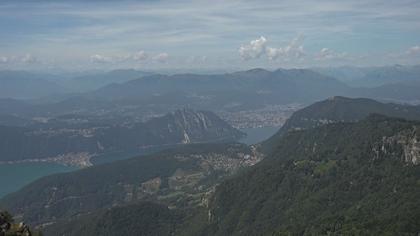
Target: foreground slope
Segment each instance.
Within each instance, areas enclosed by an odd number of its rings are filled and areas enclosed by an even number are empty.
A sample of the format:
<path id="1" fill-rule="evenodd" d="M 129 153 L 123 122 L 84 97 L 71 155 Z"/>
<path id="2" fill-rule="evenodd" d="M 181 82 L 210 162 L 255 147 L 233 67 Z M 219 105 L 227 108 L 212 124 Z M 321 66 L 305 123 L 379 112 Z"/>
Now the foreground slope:
<path id="1" fill-rule="evenodd" d="M 195 144 L 176 149 L 164 151 L 156 154 L 124 160 L 92 167 L 69 173 L 58 174 L 42 178 L 32 183 L 15 193 L 8 195 L 0 201 L 0 206 L 22 216 L 25 221 L 33 225 L 50 224 L 65 219 L 69 220 L 75 217 L 82 216 L 101 209 L 135 203 L 141 201 L 159 201 L 173 208 L 188 208 L 204 204 L 203 199 L 207 192 L 212 191 L 214 186 L 220 179 L 233 173 L 243 167 L 255 164 L 260 158 L 252 149 L 242 144 Z"/>
<path id="2" fill-rule="evenodd" d="M 279 140 L 273 153 L 258 164 L 230 178 L 226 179 L 204 198 L 206 203 L 191 208 L 179 206 L 174 208 L 152 202 L 141 202 L 94 212 L 76 220 L 64 220 L 49 227 L 44 231 L 49 235 L 125 235 L 129 234 L 142 235 L 317 235 L 417 235 L 420 230 L 420 165 L 420 123 L 376 115 L 372 115 L 359 122 L 330 124 L 313 129 L 289 132 Z"/>
<path id="3" fill-rule="evenodd" d="M 420 213 L 420 123 L 388 118 L 374 114 L 366 119 L 356 123 L 337 123 L 303 131 L 290 132 L 279 140 L 272 155 L 244 173 L 226 181 L 218 187 L 212 201 L 210 211 L 211 225 L 208 231 L 209 235 L 271 235 L 275 233 L 289 235 L 325 235 L 329 234 L 350 235 L 358 234 L 367 235 L 417 235 L 420 229 L 419 217 Z"/>

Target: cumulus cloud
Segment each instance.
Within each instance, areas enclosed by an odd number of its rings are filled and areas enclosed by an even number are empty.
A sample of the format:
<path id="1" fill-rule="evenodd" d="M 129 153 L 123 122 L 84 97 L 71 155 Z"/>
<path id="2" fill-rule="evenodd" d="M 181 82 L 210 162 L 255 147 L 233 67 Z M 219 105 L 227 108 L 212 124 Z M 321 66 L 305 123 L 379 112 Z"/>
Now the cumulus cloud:
<path id="1" fill-rule="evenodd" d="M 408 49 L 406 53 L 409 55 L 416 55 L 420 54 L 420 46 L 416 45 L 417 46 L 414 46 Z"/>
<path id="2" fill-rule="evenodd" d="M 154 55 L 150 55 L 144 51 L 142 50 L 137 52 L 129 54 L 122 55 L 118 55 L 106 56 L 99 54 L 97 54 L 90 56 L 90 61 L 94 63 L 114 63 L 135 62 L 144 61 L 147 62 L 158 62 L 165 63 L 168 59 L 170 54 L 166 53 L 159 53 Z"/>
<path id="3" fill-rule="evenodd" d="M 304 38 L 303 35 L 299 35 L 299 36 L 295 38 L 289 43 L 284 50 L 285 55 L 288 57 L 300 58 L 304 56 L 305 56 L 304 50 L 303 47 L 303 42 Z"/>
<path id="4" fill-rule="evenodd" d="M 269 60 L 275 60 L 279 57 L 284 54 L 284 52 L 282 48 L 277 48 L 267 47 L 266 50 L 267 58 L 268 56 Z"/>
<path id="5" fill-rule="evenodd" d="M 90 58 L 91 62 L 98 63 L 108 63 L 113 61 L 114 60 L 110 57 L 105 56 L 97 54 L 90 56 Z"/>
<path id="6" fill-rule="evenodd" d="M 15 64 L 30 64 L 39 62 L 38 58 L 34 56 L 31 54 L 26 54 L 22 56 L 17 55 L 7 56 L 0 56 L 0 64 L 12 63 Z"/>
<path id="7" fill-rule="evenodd" d="M 318 60 L 325 60 L 342 59 L 344 58 L 348 55 L 345 53 L 338 53 L 328 48 L 322 48 L 319 53 L 315 55 L 315 59 Z"/>
<path id="8" fill-rule="evenodd" d="M 141 61 L 146 60 L 150 57 L 148 55 L 145 51 L 141 50 L 142 51 L 139 51 L 130 56 L 130 58 L 136 61 Z"/>
<path id="9" fill-rule="evenodd" d="M 262 36 L 258 39 L 252 40 L 248 45 L 242 45 L 239 49 L 239 53 L 242 59 L 246 60 L 259 58 L 264 55 L 270 60 L 275 60 L 281 58 L 284 60 L 299 59 L 305 56 L 305 53 L 303 47 L 303 36 L 300 35 L 292 40 L 289 44 L 284 47 L 278 47 L 280 48 L 272 47 L 267 46 L 267 39 Z"/>
<path id="10" fill-rule="evenodd" d="M 266 49 L 266 45 L 267 41 L 265 37 L 262 36 L 258 39 L 252 40 L 249 44 L 245 45 L 242 45 L 239 49 L 239 53 L 240 55 L 243 60 L 247 60 L 261 57 L 261 55 L 265 54 Z"/>
<path id="11" fill-rule="evenodd" d="M 158 62 L 164 63 L 167 62 L 168 58 L 169 60 L 169 54 L 167 53 L 160 53 L 158 54 L 153 57 L 153 61 L 154 60 Z"/>
<path id="12" fill-rule="evenodd" d="M 24 56 L 20 58 L 20 61 L 24 63 L 34 63 L 38 61 L 38 59 L 32 55 L 31 54 L 28 54 L 24 55 Z"/>

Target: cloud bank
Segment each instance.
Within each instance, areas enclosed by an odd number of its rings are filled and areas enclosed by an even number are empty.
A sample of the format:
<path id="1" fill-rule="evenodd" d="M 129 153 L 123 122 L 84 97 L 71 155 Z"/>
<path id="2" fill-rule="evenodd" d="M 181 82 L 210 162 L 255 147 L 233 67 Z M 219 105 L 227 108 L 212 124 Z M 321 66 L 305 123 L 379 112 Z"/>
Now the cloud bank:
<path id="1" fill-rule="evenodd" d="M 262 56 L 266 56 L 269 60 L 273 60 L 282 59 L 287 61 L 297 59 L 303 58 L 305 55 L 303 44 L 304 36 L 300 35 L 289 42 L 286 46 L 282 47 L 269 47 L 267 41 L 266 37 L 262 36 L 260 38 L 253 40 L 248 44 L 240 46 L 239 50 L 239 54 L 243 61 L 244 60 L 257 59 Z"/>

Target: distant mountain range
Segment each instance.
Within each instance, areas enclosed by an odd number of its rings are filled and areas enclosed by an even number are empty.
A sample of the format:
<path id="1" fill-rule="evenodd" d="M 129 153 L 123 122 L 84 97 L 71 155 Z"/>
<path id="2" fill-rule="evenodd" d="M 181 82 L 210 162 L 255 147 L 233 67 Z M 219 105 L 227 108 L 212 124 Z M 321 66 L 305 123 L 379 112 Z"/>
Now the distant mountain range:
<path id="1" fill-rule="evenodd" d="M 30 102 L 48 106 L 44 110 L 56 110 L 89 109 L 100 109 L 104 106 L 104 102 L 122 105 L 129 105 L 161 107 L 176 107 L 188 105 L 195 109 L 216 110 L 226 109 L 233 110 L 255 109 L 266 105 L 279 104 L 299 103 L 308 104 L 332 96 L 365 97 L 387 101 L 420 103 L 420 94 L 417 92 L 420 88 L 419 66 L 391 66 L 387 67 L 363 68 L 352 67 L 313 69 L 280 69 L 273 71 L 269 71 L 262 69 L 256 69 L 231 73 L 206 75 L 198 74 L 187 74 L 163 75 L 134 70 L 116 70 L 111 72 L 90 74 L 76 77 L 65 78 L 22 72 L 3 71 L 0 75 L 0 89 L 5 90 L 1 94 L 0 98 L 27 98 L 31 99 L 44 97 Z M 352 78 L 367 83 L 363 85 L 354 85 Z M 381 82 L 372 82 L 370 86 L 366 85 L 372 80 Z"/>
<path id="2" fill-rule="evenodd" d="M 68 117 L 66 123 L 55 125 L 56 124 L 33 127 L 0 126 L 0 161 L 15 161 L 29 159 L 62 158 L 77 159 L 78 156 L 88 156 L 111 151 L 138 149 L 157 146 L 194 143 L 207 142 L 219 142 L 237 140 L 245 134 L 232 127 L 213 113 L 205 111 L 197 111 L 182 109 L 161 117 L 152 118 L 149 121 L 125 124 L 118 124 L 95 123 L 87 124 L 81 117 Z"/>
<path id="3" fill-rule="evenodd" d="M 227 74 L 211 75 L 183 74 L 169 76 L 165 75 L 156 75 L 143 78 L 116 85 L 110 85 L 96 91 L 91 95 L 109 100 L 128 99 L 138 99 L 152 96 L 156 97 L 175 92 L 185 96 L 189 96 L 192 101 L 195 99 L 203 103 L 208 102 L 219 103 L 223 102 L 223 105 L 229 103 L 236 103 L 243 104 L 248 102 L 253 103 L 258 102 L 259 104 L 266 103 L 268 104 L 310 101 L 314 99 L 321 99 L 326 94 L 344 93 L 347 89 L 346 85 L 332 78 L 324 76 L 310 70 L 297 69 L 269 71 L 261 69 L 253 69 L 253 70 L 238 72 Z"/>
<path id="4" fill-rule="evenodd" d="M 57 95 L 69 92 L 70 91 L 54 82 L 50 81 L 51 77 L 50 75 L 46 75 L 26 72 L 20 71 L 0 71 L 0 98 L 32 99 L 40 97 L 50 96 Z"/>
<path id="5" fill-rule="evenodd" d="M 65 94 L 78 93 L 97 89 L 108 84 L 126 82 L 130 80 L 141 78 L 143 76 L 151 75 L 154 73 L 145 72 L 132 69 L 128 69 L 126 70 L 115 70 L 108 72 L 103 72 L 87 73 L 82 75 L 62 74 L 51 74 L 35 72 L 17 71 L 8 70 L 0 71 L 0 98 L 29 99 L 33 99 L 53 97 L 59 97 Z"/>
<path id="6" fill-rule="evenodd" d="M 356 87 L 378 87 L 387 84 L 395 84 L 395 83 L 420 81 L 420 65 L 408 66 L 396 65 L 391 66 L 373 67 L 355 67 L 347 66 L 331 68 L 312 68 L 317 72 L 333 77 L 351 86 Z"/>
<path id="7" fill-rule="evenodd" d="M 178 104 L 187 103 L 194 107 L 209 109 L 250 109 L 272 104 L 303 103 L 309 103 L 332 96 L 365 97 L 387 101 L 419 103 L 420 95 L 417 91 L 420 87 L 420 76 L 418 79 L 417 66 L 413 70 L 401 69 L 389 76 L 394 78 L 401 72 L 399 79 L 385 81 L 370 88 L 362 87 L 358 88 L 349 86 L 344 82 L 329 76 L 306 69 L 280 69 L 273 71 L 258 69 L 225 74 L 213 75 L 184 74 L 172 75 L 159 75 L 147 76 L 140 79 L 129 81 L 125 83 L 108 85 L 89 94 L 89 98 L 95 100 L 121 101 L 146 102 L 153 104 Z M 407 74 L 406 70 L 412 71 Z M 394 71 L 390 68 L 385 68 Z"/>
<path id="8" fill-rule="evenodd" d="M 130 69 L 120 69 L 118 70 L 114 70 L 107 72 L 96 73 L 92 73 L 85 75 L 75 77 L 70 79 L 64 80 L 59 81 L 60 84 L 65 87 L 74 91 L 80 92 L 84 92 L 97 89 L 103 86 L 115 83 L 121 83 L 140 78 L 145 76 L 149 76 L 154 73 Z"/>

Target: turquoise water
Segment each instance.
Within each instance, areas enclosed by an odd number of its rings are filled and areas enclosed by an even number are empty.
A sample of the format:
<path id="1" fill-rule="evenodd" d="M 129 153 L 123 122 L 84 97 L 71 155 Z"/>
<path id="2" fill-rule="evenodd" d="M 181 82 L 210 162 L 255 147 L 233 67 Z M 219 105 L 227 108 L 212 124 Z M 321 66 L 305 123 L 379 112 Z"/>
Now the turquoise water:
<path id="1" fill-rule="evenodd" d="M 72 171 L 78 169 L 75 167 L 67 167 L 62 165 L 51 163 L 22 163 L 18 164 L 0 164 L 0 198 L 7 194 L 18 190 L 27 184 L 41 177 L 57 173 Z M 114 161 L 151 153 L 161 150 L 163 148 L 151 148 L 153 149 L 120 152 L 110 153 L 95 157 L 91 160 L 93 164 L 100 164 Z M 242 129 L 240 130 L 248 134 L 246 137 L 239 141 L 246 144 L 254 144 L 265 140 L 275 133 L 280 127 L 264 127 L 262 128 L 254 128 Z"/>
<path id="2" fill-rule="evenodd" d="M 18 164 L 0 164 L 0 198 L 7 194 L 18 190 L 22 187 L 31 182 L 41 177 L 52 174 L 56 173 L 65 172 L 78 169 L 74 167 L 67 167 L 62 165 L 51 163 L 20 163 Z"/>

